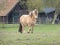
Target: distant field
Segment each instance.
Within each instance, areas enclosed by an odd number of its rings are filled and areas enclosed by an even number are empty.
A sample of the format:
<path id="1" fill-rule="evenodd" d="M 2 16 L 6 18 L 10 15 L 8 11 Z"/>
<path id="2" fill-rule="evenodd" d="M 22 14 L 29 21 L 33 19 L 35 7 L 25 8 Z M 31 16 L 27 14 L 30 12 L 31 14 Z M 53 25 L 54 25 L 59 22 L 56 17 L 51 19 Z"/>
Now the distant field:
<path id="1" fill-rule="evenodd" d="M 26 27 L 25 29 L 26 31 L 27 32 L 22 34 L 18 32 L 18 24 L 3 24 L 5 25 L 0 24 L 0 45 L 60 45 L 60 25 L 58 24 L 52 25 L 48 24 L 50 25 L 46 24 L 40 24 L 35 26 L 34 28 L 34 32 L 35 33 L 31 34 L 32 33 L 28 34 L 27 31 L 28 28 Z"/>

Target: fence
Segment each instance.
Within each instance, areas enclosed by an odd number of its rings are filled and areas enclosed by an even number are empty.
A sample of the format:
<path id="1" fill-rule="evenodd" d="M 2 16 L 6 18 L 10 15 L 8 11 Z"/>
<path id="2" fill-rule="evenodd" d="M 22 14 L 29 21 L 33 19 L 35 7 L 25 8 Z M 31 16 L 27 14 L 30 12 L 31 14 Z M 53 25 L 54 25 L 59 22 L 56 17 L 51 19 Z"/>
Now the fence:
<path id="1" fill-rule="evenodd" d="M 0 23 L 0 28 L 3 27 L 1 28 L 10 27 L 8 28 L 13 27 L 11 28 L 15 27 L 13 28 L 18 27 L 19 22 L 18 19 L 20 19 L 16 16 L 17 17 L 13 17 L 12 22 L 11 19 L 8 23 L 8 21 L 4 21 L 4 17 L 2 22 L 1 20 Z M 37 22 L 36 20 L 36 24 L 51 24 L 52 20 L 52 18 L 44 17 L 38 17 Z M 56 21 L 56 24 L 60 23 L 60 20 L 58 18 Z M 11 22 L 10 23 L 10 21 L 11 21 Z"/>

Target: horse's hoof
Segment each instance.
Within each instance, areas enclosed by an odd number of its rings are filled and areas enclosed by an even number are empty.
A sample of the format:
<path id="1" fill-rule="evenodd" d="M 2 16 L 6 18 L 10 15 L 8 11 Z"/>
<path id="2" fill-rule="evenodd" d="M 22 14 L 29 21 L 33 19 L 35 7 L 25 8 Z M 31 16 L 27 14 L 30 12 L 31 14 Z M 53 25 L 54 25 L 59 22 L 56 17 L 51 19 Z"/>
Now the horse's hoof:
<path id="1" fill-rule="evenodd" d="M 29 33 L 31 32 L 26 32 Z"/>
<path id="2" fill-rule="evenodd" d="M 20 32 L 21 34 L 23 33 L 21 32 Z"/>
<path id="3" fill-rule="evenodd" d="M 31 33 L 33 33 L 32 31 Z"/>
<path id="4" fill-rule="evenodd" d="M 19 33 L 23 33 L 21 32 L 19 31 Z"/>

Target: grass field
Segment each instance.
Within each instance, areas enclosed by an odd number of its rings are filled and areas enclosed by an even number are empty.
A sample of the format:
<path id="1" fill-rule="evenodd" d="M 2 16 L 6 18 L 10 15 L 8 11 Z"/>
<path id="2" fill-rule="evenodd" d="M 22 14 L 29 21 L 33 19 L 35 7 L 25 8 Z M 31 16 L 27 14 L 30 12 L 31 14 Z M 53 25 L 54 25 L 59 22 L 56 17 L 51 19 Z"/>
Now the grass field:
<path id="1" fill-rule="evenodd" d="M 25 30 L 26 30 L 26 33 L 21 34 L 21 33 L 18 32 L 18 24 L 13 25 L 15 24 L 11 25 L 13 24 L 3 24 L 5 25 L 0 24 L 0 27 L 4 26 L 4 28 L 0 28 L 0 45 L 60 45 L 60 25 L 58 24 L 52 25 L 48 24 L 50 25 L 46 24 L 47 25 L 44 24 L 36 25 L 34 29 L 34 33 L 32 35 L 31 33 L 29 34 L 27 33 L 27 26 Z"/>

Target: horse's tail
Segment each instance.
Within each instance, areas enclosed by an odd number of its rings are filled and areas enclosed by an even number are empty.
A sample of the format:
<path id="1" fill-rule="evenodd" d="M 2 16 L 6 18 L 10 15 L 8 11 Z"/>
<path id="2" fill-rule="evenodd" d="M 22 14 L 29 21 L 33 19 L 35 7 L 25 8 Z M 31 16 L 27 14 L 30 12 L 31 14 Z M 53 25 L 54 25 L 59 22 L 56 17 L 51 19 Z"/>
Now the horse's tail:
<path id="1" fill-rule="evenodd" d="M 19 26 L 19 30 L 18 30 L 21 34 L 22 32 L 22 24 L 20 22 Z"/>

